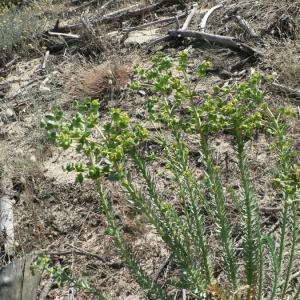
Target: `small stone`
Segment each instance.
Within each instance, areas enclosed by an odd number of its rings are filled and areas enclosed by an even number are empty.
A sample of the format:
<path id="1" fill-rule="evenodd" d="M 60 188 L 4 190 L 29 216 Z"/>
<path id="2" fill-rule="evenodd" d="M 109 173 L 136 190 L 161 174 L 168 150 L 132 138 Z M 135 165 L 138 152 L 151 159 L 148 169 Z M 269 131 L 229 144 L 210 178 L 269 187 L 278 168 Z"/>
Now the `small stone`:
<path id="1" fill-rule="evenodd" d="M 39 89 L 43 94 L 49 94 L 51 91 L 49 87 L 44 87 L 46 86 L 41 85 Z"/>
<path id="2" fill-rule="evenodd" d="M 6 110 L 6 116 L 9 117 L 13 116 L 14 115 L 14 111 L 12 109 L 8 108 Z"/>
<path id="3" fill-rule="evenodd" d="M 16 150 L 16 154 L 22 157 L 24 155 L 23 150 L 19 148 L 19 149 Z"/>
<path id="4" fill-rule="evenodd" d="M 138 93 L 143 96 L 147 95 L 145 94 L 147 93 L 143 90 L 139 90 Z"/>
<path id="5" fill-rule="evenodd" d="M 32 162 L 36 162 L 37 160 L 35 155 L 31 155 L 30 160 Z"/>

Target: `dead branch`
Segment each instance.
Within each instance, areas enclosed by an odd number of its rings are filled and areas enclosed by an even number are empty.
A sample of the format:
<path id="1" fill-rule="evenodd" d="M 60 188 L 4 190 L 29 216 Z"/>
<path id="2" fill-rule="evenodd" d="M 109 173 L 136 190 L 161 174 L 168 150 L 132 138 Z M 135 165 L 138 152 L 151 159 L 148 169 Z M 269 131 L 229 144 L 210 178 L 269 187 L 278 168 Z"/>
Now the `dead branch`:
<path id="1" fill-rule="evenodd" d="M 130 32 L 133 31 L 145 28 L 159 23 L 171 21 L 176 21 L 177 27 L 178 28 L 179 28 L 179 24 L 178 19 L 181 18 L 186 17 L 187 13 L 181 14 L 183 15 L 173 17 L 160 20 L 154 21 L 149 23 L 134 27 L 130 27 L 122 30 L 125 31 L 126 31 L 122 38 L 121 38 L 120 42 L 123 43 L 128 37 Z"/>
<path id="2" fill-rule="evenodd" d="M 159 39 L 153 41 L 146 47 L 148 48 L 162 41 L 166 41 L 177 38 L 182 37 L 190 37 L 199 40 L 207 41 L 207 42 L 219 44 L 231 47 L 232 48 L 240 50 L 251 55 L 255 54 L 255 53 L 259 54 L 258 52 L 254 50 L 250 47 L 244 44 L 243 44 L 237 39 L 233 37 L 223 36 L 211 34 L 206 33 L 202 32 L 187 30 L 176 30 L 172 31 L 169 31 L 167 36 L 165 36 Z"/>
<path id="3" fill-rule="evenodd" d="M 57 32 L 53 32 L 49 31 L 46 33 L 52 36 L 60 36 L 76 39 L 80 39 L 80 35 L 69 34 Z"/>
<path id="4" fill-rule="evenodd" d="M 22 93 L 24 88 L 36 82 L 37 81 L 45 79 L 48 76 L 44 75 L 46 76 L 43 76 L 39 78 L 34 79 L 25 84 L 21 85 L 18 90 L 19 91 L 17 91 L 10 97 L 9 98 L 10 101 L 17 97 L 18 95 Z"/>
<path id="5" fill-rule="evenodd" d="M 271 86 L 281 90 L 287 93 L 291 96 L 293 96 L 297 98 L 300 98 L 300 91 L 293 89 L 290 88 L 273 82 L 271 85 Z"/>
<path id="6" fill-rule="evenodd" d="M 223 7 L 223 4 L 221 4 L 213 7 L 208 11 L 207 12 L 204 16 L 200 25 L 199 26 L 199 30 L 203 33 L 206 26 L 207 21 L 210 15 L 216 10 Z"/>
<path id="7" fill-rule="evenodd" d="M 83 3 L 83 4 L 75 8 L 69 10 L 68 13 L 72 13 L 78 11 L 79 11 L 97 2 L 99 0 L 92 0 L 86 3 Z"/>
<path id="8" fill-rule="evenodd" d="M 49 293 L 51 289 L 53 282 L 54 282 L 54 278 L 52 277 L 50 277 L 47 281 L 43 287 L 38 300 L 45 300 Z"/>
<path id="9" fill-rule="evenodd" d="M 2 174 L 1 183 L 1 189 L 2 195 L 0 199 L 0 232 L 2 237 L 1 242 L 2 246 L 4 246 L 5 254 L 11 259 L 15 254 L 15 241 L 14 236 L 13 213 L 13 197 L 14 197 L 12 180 L 11 178 L 11 174 L 7 166 L 5 166 Z"/>
<path id="10" fill-rule="evenodd" d="M 187 15 L 187 13 L 185 13 L 178 16 L 167 18 L 155 21 L 138 26 L 134 27 L 128 27 L 123 29 L 123 31 L 133 31 L 138 30 L 154 25 L 161 23 L 168 22 L 176 21 L 176 19 L 180 19 L 186 17 Z"/>
<path id="11" fill-rule="evenodd" d="M 7 69 L 11 66 L 15 64 L 21 57 L 20 58 L 19 56 L 15 58 L 11 61 L 7 63 L 4 67 L 5 68 L 0 69 L 0 73 L 4 72 Z"/>
<path id="12" fill-rule="evenodd" d="M 121 262 L 109 262 L 104 259 L 104 258 L 97 254 L 85 251 L 78 248 L 74 246 L 72 246 L 73 250 L 72 251 L 56 252 L 46 252 L 44 253 L 50 256 L 54 256 L 71 255 L 75 254 L 80 255 L 90 256 L 95 258 L 99 260 L 103 263 L 103 265 L 114 268 L 120 268 L 124 266 L 124 262 L 120 261 Z"/>
<path id="13" fill-rule="evenodd" d="M 152 282 L 153 283 L 154 283 L 159 279 L 157 278 L 161 275 L 160 274 L 166 266 L 167 266 L 171 259 L 172 255 L 171 253 L 169 256 L 168 254 L 168 256 L 162 264 L 153 277 Z"/>
<path id="14" fill-rule="evenodd" d="M 130 10 L 138 8 L 142 6 L 141 2 L 140 4 L 136 4 L 125 8 L 120 9 L 105 15 L 104 17 L 106 18 L 115 17 L 119 15 L 121 13 L 128 13 Z"/>
<path id="15" fill-rule="evenodd" d="M 93 27 L 88 18 L 86 13 L 84 11 L 81 15 L 81 20 L 87 32 L 93 39 L 97 45 L 99 49 L 103 52 L 105 51 L 105 48 L 102 43 L 100 39 L 101 38 L 98 38 Z"/>
<path id="16" fill-rule="evenodd" d="M 147 6 L 137 10 L 133 11 L 127 11 L 124 13 L 120 15 L 107 15 L 105 16 L 97 22 L 98 26 L 100 24 L 107 24 L 115 22 L 119 22 L 125 20 L 131 19 L 131 18 L 139 16 L 150 13 L 151 12 L 156 11 L 160 9 L 165 6 L 168 6 L 181 3 L 180 2 L 180 0 L 162 0 L 161 2 Z"/>
<path id="17" fill-rule="evenodd" d="M 194 4 L 192 9 L 189 14 L 184 24 L 181 29 L 182 30 L 186 30 L 188 27 L 191 21 L 197 10 L 197 6 L 199 5 L 195 4 Z"/>
<path id="18" fill-rule="evenodd" d="M 234 20 L 236 20 L 245 30 L 246 31 L 249 33 L 250 37 L 258 37 L 258 36 L 255 31 L 251 28 L 247 22 L 239 16 L 238 15 L 234 15 L 236 16 L 233 16 Z"/>
<path id="19" fill-rule="evenodd" d="M 100 7 L 100 11 L 102 14 L 103 10 L 104 12 L 105 10 L 109 5 L 115 1 L 116 0 L 110 0 L 108 1 Z"/>
<path id="20" fill-rule="evenodd" d="M 136 17 L 141 16 L 160 9 L 163 7 L 170 6 L 175 4 L 179 4 L 182 2 L 179 0 L 162 0 L 161 2 L 132 11 L 128 11 L 130 8 L 126 8 L 110 14 L 108 14 L 104 16 L 99 20 L 92 20 L 91 23 L 93 25 L 97 25 L 108 24 L 116 22 L 120 22 Z M 82 29 L 82 25 L 80 24 L 75 24 L 57 28 L 54 27 L 54 28 L 49 31 L 53 32 L 57 32 L 66 33 Z M 137 6 L 135 5 L 130 7 L 132 8 Z M 120 14 L 120 11 L 123 11 L 123 13 Z"/>
<path id="21" fill-rule="evenodd" d="M 43 71 L 46 67 L 47 62 L 49 55 L 49 54 L 50 53 L 48 49 L 45 54 L 44 60 L 42 66 Z"/>

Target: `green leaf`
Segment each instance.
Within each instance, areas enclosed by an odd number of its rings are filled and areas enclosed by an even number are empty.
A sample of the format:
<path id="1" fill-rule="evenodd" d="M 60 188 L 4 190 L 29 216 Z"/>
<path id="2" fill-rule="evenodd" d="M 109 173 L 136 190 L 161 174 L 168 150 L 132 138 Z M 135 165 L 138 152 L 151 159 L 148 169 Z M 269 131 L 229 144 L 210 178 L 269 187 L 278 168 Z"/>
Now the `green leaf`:
<path id="1" fill-rule="evenodd" d="M 63 116 L 63 110 L 62 112 L 61 110 L 57 112 L 55 116 L 55 118 L 57 121 L 61 120 L 61 119 Z"/>
<path id="2" fill-rule="evenodd" d="M 49 130 L 55 129 L 59 127 L 59 124 L 55 121 L 50 120 L 48 121 L 47 122 L 46 129 Z"/>
<path id="3" fill-rule="evenodd" d="M 47 123 L 43 118 L 40 122 L 40 126 L 41 128 L 45 128 L 47 124 Z"/>
<path id="4" fill-rule="evenodd" d="M 75 182 L 78 183 L 82 184 L 81 183 L 83 182 L 84 178 L 84 177 L 82 173 L 78 173 L 80 174 L 77 174 Z"/>
<path id="5" fill-rule="evenodd" d="M 45 117 L 49 120 L 55 120 L 55 115 L 52 113 L 48 113 L 50 114 L 46 114 Z"/>
<path id="6" fill-rule="evenodd" d="M 113 181 L 119 181 L 120 179 L 120 177 L 118 173 L 116 172 L 112 172 L 108 175 L 107 179 L 108 177 L 108 180 Z"/>
<path id="7" fill-rule="evenodd" d="M 55 111 L 59 109 L 59 105 L 55 104 L 57 105 L 53 105 L 51 109 L 53 111 Z"/>
<path id="8" fill-rule="evenodd" d="M 80 112 L 88 111 L 88 106 L 86 105 L 80 105 L 80 107 L 79 105 L 77 109 L 79 113 Z"/>

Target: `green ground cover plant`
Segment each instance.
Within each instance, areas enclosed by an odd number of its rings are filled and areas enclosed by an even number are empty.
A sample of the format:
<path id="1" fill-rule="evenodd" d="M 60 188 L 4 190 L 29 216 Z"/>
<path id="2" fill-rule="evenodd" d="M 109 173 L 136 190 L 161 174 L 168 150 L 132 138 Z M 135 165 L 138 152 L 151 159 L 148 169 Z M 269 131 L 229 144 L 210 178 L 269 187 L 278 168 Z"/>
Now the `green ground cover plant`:
<path id="1" fill-rule="evenodd" d="M 129 84 L 133 90 L 146 89 L 153 91 L 146 108 L 148 120 L 162 124 L 166 132 L 155 139 L 162 149 L 162 155 L 152 155 L 151 159 L 163 160 L 167 169 L 173 173 L 182 207 L 183 214 L 179 215 L 169 199 L 165 198 L 157 187 L 155 177 L 147 167 L 148 158 L 138 147 L 141 141 L 153 138 L 141 122 L 133 123 L 127 113 L 115 107 L 110 112 L 110 121 L 102 122 L 98 115 L 101 101 L 88 98 L 82 103 L 74 102 L 76 113 L 72 118 L 67 118 L 59 105 L 55 105 L 50 113 L 40 123 L 45 128 L 50 139 L 63 149 L 73 148 L 88 159 L 88 163 L 81 161 L 68 163 L 64 168 L 68 172 L 73 171 L 77 172 L 76 181 L 82 183 L 85 178 L 93 179 L 98 187 L 99 206 L 107 218 L 107 234 L 112 235 L 129 268 L 152 299 L 174 299 L 167 292 L 167 288 L 154 283 L 140 266 L 130 251 L 122 232 L 122 225 L 115 215 L 109 192 L 102 184 L 102 177 L 118 182 L 127 193 L 127 199 L 154 227 L 172 254 L 179 275 L 177 279 L 168 281 L 168 285 L 186 289 L 197 299 L 299 299 L 300 283 L 291 279 L 296 267 L 293 263 L 299 243 L 298 238 L 298 196 L 300 180 L 300 166 L 294 163 L 295 153 L 292 149 L 292 140 L 286 137 L 289 121 L 297 113 L 288 107 L 281 107 L 273 112 L 264 100 L 264 94 L 260 87 L 261 77 L 259 73 L 252 73 L 248 80 L 240 84 L 214 88 L 214 92 L 199 102 L 199 96 L 195 91 L 197 84 L 192 84 L 187 72 L 188 51 L 181 51 L 176 62 L 160 53 L 150 59 L 153 65 L 149 71 L 135 65 L 135 79 Z M 270 147 L 278 154 L 278 162 L 272 186 L 283 193 L 281 207 L 281 222 L 278 239 L 273 239 L 263 226 L 255 191 L 249 175 L 247 159 L 247 144 L 258 130 L 276 140 Z M 219 132 L 224 132 L 233 137 L 235 146 L 241 192 L 236 192 L 233 186 L 223 183 L 221 166 L 217 165 L 210 147 L 210 136 Z M 69 281 L 95 294 L 101 299 L 108 299 L 101 292 L 91 289 L 86 282 L 82 284 L 50 265 L 49 258 L 43 254 L 36 260 L 33 266 L 40 265 L 60 281 Z M 203 170 L 202 176 L 194 176 L 191 166 L 186 136 L 197 137 Z M 229 211 L 226 204 L 229 200 L 233 203 L 241 226 L 241 247 L 236 250 Z M 141 192 L 128 167 L 128 161 L 134 165 L 144 183 L 147 192 Z M 213 250 L 208 241 L 212 230 L 223 253 L 222 257 L 213 257 Z M 199 82 L 205 74 L 211 63 L 204 61 L 198 67 Z M 216 271 L 217 265 L 221 265 L 223 280 L 219 282 Z"/>

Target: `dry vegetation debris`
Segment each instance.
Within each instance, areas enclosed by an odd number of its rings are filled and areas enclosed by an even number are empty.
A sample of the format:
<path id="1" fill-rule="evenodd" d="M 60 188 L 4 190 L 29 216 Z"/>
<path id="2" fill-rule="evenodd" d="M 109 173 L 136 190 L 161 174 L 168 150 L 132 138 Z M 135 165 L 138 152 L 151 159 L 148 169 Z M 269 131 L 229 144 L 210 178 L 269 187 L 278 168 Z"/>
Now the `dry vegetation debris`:
<path id="1" fill-rule="evenodd" d="M 200 95 L 216 86 L 243 81 L 252 68 L 264 74 L 274 73 L 279 89 L 268 89 L 267 100 L 274 108 L 285 103 L 297 108 L 299 98 L 300 54 L 300 4 L 296 1 L 223 1 L 223 6 L 212 12 L 204 26 L 201 22 L 208 11 L 218 3 L 209 0 L 192 7 L 192 1 L 169 0 L 155 1 L 83 1 L 45 1 L 30 1 L 29 6 L 6 8 L 0 12 L 0 140 L 0 167 L 9 166 L 13 175 L 15 226 L 16 252 L 18 256 L 46 251 L 65 268 L 71 268 L 75 277 L 85 272 L 89 273 L 89 281 L 115 299 L 142 299 L 147 298 L 124 266 L 113 240 L 105 234 L 106 224 L 104 216 L 99 212 L 95 186 L 89 181 L 80 186 L 73 183 L 74 176 L 62 172 L 61 165 L 77 158 L 76 154 L 61 153 L 47 141 L 44 132 L 39 129 L 39 119 L 54 103 L 72 111 L 72 101 L 86 96 L 103 99 L 99 116 L 105 121 L 110 107 L 118 106 L 129 113 L 133 120 L 141 119 L 148 91 L 132 92 L 126 86 L 132 75 L 134 64 L 138 62 L 151 68 L 147 58 L 159 49 L 171 57 L 176 57 L 179 50 L 189 49 L 191 56 L 189 72 L 193 77 L 197 66 L 204 58 L 213 64 L 198 91 Z M 126 201 L 126 196 L 111 183 L 107 182 L 127 239 L 135 256 L 151 277 L 163 284 L 166 280 L 176 276 L 172 260 L 168 260 L 169 254 L 163 243 L 148 225 L 143 217 L 138 215 Z M 266 225 L 270 228 L 280 219 L 276 211 L 281 195 L 275 194 L 268 180 L 273 169 L 273 158 L 269 150 L 271 140 L 267 140 L 257 132 L 257 139 L 250 141 L 249 154 L 251 178 L 255 181 Z M 229 183 L 236 182 L 236 162 L 230 158 L 234 150 L 227 134 L 211 137 L 215 158 L 226 171 L 223 178 Z M 172 195 L 172 178 L 160 172 L 160 166 L 148 163 L 162 192 L 172 200 L 180 213 L 181 206 Z M 201 173 L 197 145 L 190 140 L 191 160 L 195 174 Z M 53 284 L 47 299 L 60 299 L 66 291 Z M 144 146 L 144 151 L 160 151 L 156 144 L 150 142 Z M 299 128 L 297 119 L 290 132 L 291 137 L 299 136 Z M 169 290 L 175 299 L 183 299 L 183 290 Z M 90 299 L 89 295 L 78 293 L 77 299 Z M 192 10 L 194 14 L 192 19 L 183 26 Z M 2 252 L 1 266 L 6 264 L 5 256 Z M 210 240 L 211 247 L 215 247 L 214 236 Z M 215 257 L 222 255 L 216 246 Z M 15 25 L 14 14 L 21 18 Z M 155 133 L 159 129 L 148 127 Z M 294 148 L 299 151 L 299 141 Z M 230 37 L 226 41 L 220 37 Z"/>

